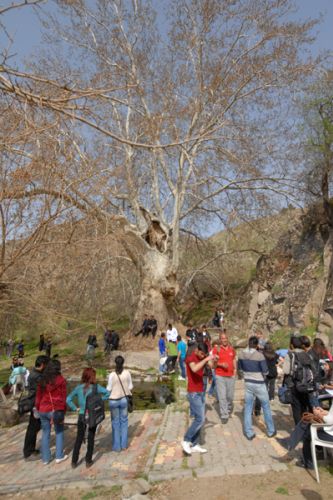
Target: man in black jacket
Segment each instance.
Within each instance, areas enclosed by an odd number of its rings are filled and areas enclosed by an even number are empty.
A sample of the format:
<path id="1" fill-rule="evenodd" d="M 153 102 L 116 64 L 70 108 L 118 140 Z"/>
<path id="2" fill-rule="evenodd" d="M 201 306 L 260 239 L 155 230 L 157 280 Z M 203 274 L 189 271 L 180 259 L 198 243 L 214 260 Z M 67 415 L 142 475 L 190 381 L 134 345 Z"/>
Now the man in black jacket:
<path id="1" fill-rule="evenodd" d="M 30 412 L 29 423 L 26 432 L 23 451 L 24 458 L 27 459 L 34 456 L 39 453 L 39 450 L 36 450 L 36 443 L 37 435 L 41 427 L 40 419 L 34 417 L 33 411 Z M 41 355 L 36 358 L 35 367 L 31 371 L 28 380 L 28 389 L 29 393 L 28 395 L 34 402 L 36 395 L 37 387 L 42 375 L 42 373 L 46 366 L 49 361 L 49 356 Z"/>

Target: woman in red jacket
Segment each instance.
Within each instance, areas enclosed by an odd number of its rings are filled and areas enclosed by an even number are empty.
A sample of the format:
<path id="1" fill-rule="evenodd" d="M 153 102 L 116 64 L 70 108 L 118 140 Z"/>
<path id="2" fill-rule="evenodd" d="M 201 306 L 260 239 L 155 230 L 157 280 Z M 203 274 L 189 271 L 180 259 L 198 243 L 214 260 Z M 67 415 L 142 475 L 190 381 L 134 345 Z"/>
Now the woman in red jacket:
<path id="1" fill-rule="evenodd" d="M 35 405 L 41 420 L 42 435 L 41 446 L 41 452 L 43 464 L 47 465 L 51 460 L 50 442 L 51 424 L 54 423 L 56 438 L 56 464 L 60 463 L 68 458 L 68 455 L 64 455 L 63 447 L 64 433 L 64 419 L 66 407 L 66 381 L 61 375 L 61 363 L 57 360 L 51 360 L 45 369 L 41 380 L 38 386 L 37 391 Z"/>

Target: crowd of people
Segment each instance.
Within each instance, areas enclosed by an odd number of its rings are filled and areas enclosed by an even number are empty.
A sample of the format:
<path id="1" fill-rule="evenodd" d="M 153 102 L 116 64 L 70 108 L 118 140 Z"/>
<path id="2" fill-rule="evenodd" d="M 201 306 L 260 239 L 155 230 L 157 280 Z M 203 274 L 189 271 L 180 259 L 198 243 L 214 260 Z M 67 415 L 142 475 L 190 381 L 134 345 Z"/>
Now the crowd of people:
<path id="1" fill-rule="evenodd" d="M 119 355 L 115 357 L 115 370 L 110 373 L 106 387 L 96 383 L 96 370 L 91 367 L 84 368 L 80 383 L 67 395 L 67 382 L 61 373 L 61 364 L 58 358 L 50 358 L 44 355 L 39 355 L 31 372 L 28 381 L 28 397 L 32 403 L 24 442 L 23 455 L 26 460 L 37 460 L 41 458 L 43 464 L 48 465 L 52 460 L 50 446 L 51 430 L 53 425 L 55 433 L 55 465 L 68 459 L 69 455 L 64 453 L 65 429 L 65 415 L 67 406 L 78 414 L 77 427 L 77 433 L 72 454 L 72 469 L 78 466 L 81 446 L 87 433 L 87 445 L 85 457 L 85 464 L 88 469 L 93 463 L 94 444 L 97 426 L 104 418 L 104 401 L 109 400 L 112 430 L 112 450 L 119 452 L 128 448 L 128 401 L 133 385 L 130 372 L 124 368 L 124 357 Z M 36 448 L 37 433 L 41 430 L 41 450 Z M 103 414 L 102 418 L 97 419 L 96 415 Z"/>
<path id="2" fill-rule="evenodd" d="M 189 323 L 184 340 L 173 324 L 169 323 L 165 332 L 161 333 L 158 343 L 160 372 L 168 375 L 178 371 L 178 378 L 187 382 L 187 393 L 192 421 L 183 438 L 182 447 L 185 454 L 189 455 L 195 452 L 206 453 L 207 449 L 202 446 L 200 435 L 205 422 L 205 410 L 206 396 L 216 399 L 221 425 L 226 425 L 233 416 L 235 383 L 237 377 L 244 379 L 245 395 L 244 399 L 243 428 L 244 437 L 250 441 L 256 438 L 253 426 L 253 417 L 263 413 L 268 438 L 276 437 L 277 431 L 270 405 L 276 394 L 276 383 L 279 373 L 283 375 L 281 401 L 290 404 L 295 426 L 288 440 L 280 440 L 287 450 L 286 461 L 290 459 L 290 453 L 302 439 L 303 443 L 303 458 L 296 465 L 312 469 L 310 424 L 314 421 L 321 421 L 326 425 L 317 432 L 323 440 L 333 442 L 333 404 L 328 411 L 322 407 L 322 402 L 330 398 L 327 390 L 333 390 L 332 356 L 321 339 L 317 338 L 312 343 L 307 336 L 295 335 L 291 337 L 289 350 L 275 350 L 271 342 L 258 332 L 248 338 L 248 346 L 237 353 L 229 340 L 226 328 L 219 328 L 218 339 L 213 341 L 206 325 L 197 328 Z M 45 465 L 51 462 L 50 439 L 52 424 L 56 435 L 55 464 L 61 463 L 69 457 L 64 452 L 64 421 L 67 406 L 78 414 L 77 433 L 72 455 L 72 468 L 78 467 L 81 446 L 87 433 L 87 446 L 85 460 L 87 468 L 92 465 L 96 430 L 99 419 L 91 420 L 93 402 L 104 408 L 104 401 L 109 400 L 112 431 L 112 450 L 119 452 L 128 448 L 128 422 L 129 400 L 133 386 L 130 372 L 124 368 L 124 358 L 118 355 L 115 359 L 115 370 L 110 373 L 106 387 L 96 383 L 96 370 L 91 367 L 83 369 L 80 383 L 68 395 L 66 379 L 62 376 L 60 360 L 41 353 L 36 359 L 35 366 L 30 372 L 25 368 L 22 359 L 14 358 L 12 366 L 11 383 L 17 375 L 25 376 L 30 401 L 29 420 L 24 443 L 23 454 L 26 461 L 40 458 Z M 118 349 L 119 335 L 111 329 L 104 332 L 104 351 Z M 93 333 L 87 340 L 87 357 L 91 357 L 97 346 L 97 337 Z M 146 316 L 140 333 L 146 337 L 149 317 Z M 155 338 L 157 323 L 154 317 L 150 316 L 156 323 L 150 325 L 149 333 Z M 41 429 L 41 450 L 36 449 L 36 437 Z M 41 344 L 44 351 L 45 339 L 41 338 Z"/>
<path id="3" fill-rule="evenodd" d="M 221 330 L 218 341 L 211 343 L 209 334 L 205 333 L 205 325 L 200 329 L 195 329 L 191 324 L 186 332 L 187 346 L 185 361 L 186 366 L 187 386 L 190 414 L 194 419 L 185 434 L 182 443 L 183 451 L 188 455 L 194 452 L 206 453 L 207 449 L 200 445 L 200 433 L 205 421 L 205 398 L 208 382 L 212 382 L 207 395 L 216 396 L 222 425 L 227 424 L 233 413 L 235 379 L 237 375 L 244 380 L 245 393 L 243 419 L 243 431 L 245 439 L 252 440 L 256 437 L 253 427 L 253 415 L 259 415 L 262 409 L 268 438 L 276 437 L 277 431 L 272 414 L 270 402 L 275 398 L 275 385 L 278 375 L 278 368 L 283 372 L 283 386 L 290 391 L 290 398 L 288 402 L 291 406 L 295 424 L 295 429 L 288 440 L 282 440 L 289 453 L 303 439 L 303 458 L 295 464 L 308 469 L 313 468 L 310 444 L 311 440 L 310 426 L 313 421 L 327 424 L 317 432 L 326 441 L 333 442 L 333 403 L 328 411 L 321 407 L 321 400 L 332 398 L 326 391 L 333 388 L 332 356 L 321 339 L 316 338 L 312 344 L 308 336 L 292 336 L 289 349 L 282 358 L 274 349 L 270 341 L 265 341 L 261 332 L 248 338 L 248 347 L 240 351 L 238 357 L 230 343 L 225 329 Z M 291 458 L 287 453 L 286 460 Z"/>

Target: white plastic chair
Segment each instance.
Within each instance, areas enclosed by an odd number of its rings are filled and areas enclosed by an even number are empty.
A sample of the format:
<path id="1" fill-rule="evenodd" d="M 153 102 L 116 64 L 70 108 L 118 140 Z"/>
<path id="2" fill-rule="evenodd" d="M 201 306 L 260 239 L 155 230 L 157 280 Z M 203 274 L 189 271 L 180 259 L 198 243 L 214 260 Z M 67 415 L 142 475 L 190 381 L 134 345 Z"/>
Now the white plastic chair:
<path id="1" fill-rule="evenodd" d="M 329 424 L 312 424 L 310 429 L 311 433 L 311 449 L 312 459 L 314 466 L 316 477 L 317 482 L 320 482 L 317 462 L 316 451 L 316 446 L 320 446 L 323 447 L 324 453 L 324 458 L 327 459 L 327 452 L 326 448 L 333 449 L 333 441 L 325 441 L 319 438 L 317 432 L 318 429 L 329 426 Z"/>

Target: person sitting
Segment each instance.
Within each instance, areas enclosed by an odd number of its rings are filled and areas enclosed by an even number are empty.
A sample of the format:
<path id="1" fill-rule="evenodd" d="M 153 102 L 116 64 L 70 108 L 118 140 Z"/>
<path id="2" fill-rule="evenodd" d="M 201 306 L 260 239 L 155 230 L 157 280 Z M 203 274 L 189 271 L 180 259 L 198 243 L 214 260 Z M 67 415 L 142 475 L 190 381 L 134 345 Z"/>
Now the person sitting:
<path id="1" fill-rule="evenodd" d="M 133 335 L 135 336 L 139 336 L 141 333 L 143 337 L 148 337 L 150 329 L 149 328 L 149 321 L 148 316 L 149 315 L 145 314 L 141 329 L 135 334 Z"/>
<path id="2" fill-rule="evenodd" d="M 148 321 L 148 325 L 149 331 L 151 334 L 153 339 L 155 338 L 158 326 L 157 321 L 154 316 L 155 315 L 151 315 L 151 316 Z"/>
<path id="3" fill-rule="evenodd" d="M 85 436 L 87 426 L 85 420 L 85 409 L 87 396 L 91 394 L 94 384 L 96 384 L 96 371 L 92 368 L 85 368 L 82 373 L 81 384 L 77 385 L 71 393 L 67 397 L 66 402 L 72 411 L 78 412 L 77 433 L 72 456 L 72 468 L 76 468 L 78 462 L 80 449 Z M 93 464 L 92 456 L 93 457 L 95 435 L 97 426 L 88 428 L 87 449 L 85 459 L 87 469 Z M 108 390 L 97 383 L 97 393 L 101 395 L 103 400 L 107 400 L 110 394 Z M 77 405 L 72 401 L 76 399 Z"/>

